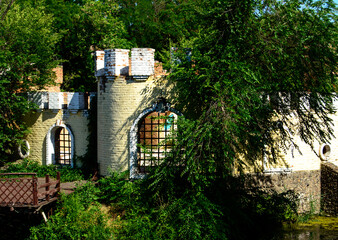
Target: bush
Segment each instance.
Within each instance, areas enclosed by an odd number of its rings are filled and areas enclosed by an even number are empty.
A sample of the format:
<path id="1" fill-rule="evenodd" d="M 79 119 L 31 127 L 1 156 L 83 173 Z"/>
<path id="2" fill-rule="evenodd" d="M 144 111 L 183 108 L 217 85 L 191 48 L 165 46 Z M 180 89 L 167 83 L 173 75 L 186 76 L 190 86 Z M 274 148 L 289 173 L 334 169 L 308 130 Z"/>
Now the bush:
<path id="1" fill-rule="evenodd" d="M 100 204 L 96 201 L 98 190 L 92 183 L 87 183 L 87 184 L 79 188 L 72 194 L 67 196 L 63 195 L 56 212 L 50 219 L 47 224 L 43 223 L 36 227 L 31 227 L 31 235 L 29 239 L 34 240 L 49 239 L 47 240 L 60 239 L 98 239 L 102 240 L 107 239 L 112 239 L 112 230 L 107 221 L 107 216 L 102 213 Z"/>
<path id="2" fill-rule="evenodd" d="M 19 172 L 32 172 L 37 173 L 38 178 L 39 177 L 43 177 L 47 174 L 54 178 L 56 178 L 57 171 L 61 173 L 61 182 L 68 182 L 73 181 L 82 180 L 85 178 L 84 177 L 81 170 L 79 169 L 72 168 L 67 166 L 53 165 L 41 165 L 39 162 L 30 160 L 29 159 L 25 159 L 18 163 L 10 163 L 5 166 L 0 172 L 4 173 L 8 173 L 10 172 L 14 173 Z"/>
<path id="3" fill-rule="evenodd" d="M 172 178 L 168 176 L 161 179 L 150 176 L 143 180 L 131 182 L 126 179 L 126 173 L 119 174 L 113 173 L 111 177 L 106 177 L 99 180 L 99 200 L 111 205 L 115 215 L 120 216 L 119 228 L 114 229 L 117 239 L 247 239 L 251 236 L 264 237 L 273 232 L 279 227 L 283 221 L 295 221 L 297 216 L 296 209 L 296 195 L 290 191 L 282 193 L 266 192 L 256 189 L 245 189 L 240 179 L 230 178 L 212 182 L 204 191 L 197 191 L 184 179 L 178 174 Z"/>
<path id="4" fill-rule="evenodd" d="M 283 221 L 296 221 L 296 197 L 294 193 L 289 191 L 284 193 L 266 192 L 255 189 L 246 189 L 238 179 L 230 178 L 214 182 L 202 192 L 191 187 L 183 180 L 171 191 L 166 191 L 160 188 L 167 188 L 174 179 L 166 178 L 167 184 L 158 184 L 153 177 L 132 182 L 126 179 L 128 172 L 122 173 L 112 173 L 110 177 L 101 178 L 96 186 L 89 183 L 77 189 L 73 195 L 63 196 L 56 213 L 47 224 L 42 224 L 31 229 L 32 234 L 30 239 L 111 239 L 113 234 L 116 239 L 250 239 L 252 235 L 257 239 L 265 237 L 272 233 L 280 226 Z M 109 219 L 115 224 L 107 224 L 107 215 L 103 213 L 99 202 L 110 205 Z"/>

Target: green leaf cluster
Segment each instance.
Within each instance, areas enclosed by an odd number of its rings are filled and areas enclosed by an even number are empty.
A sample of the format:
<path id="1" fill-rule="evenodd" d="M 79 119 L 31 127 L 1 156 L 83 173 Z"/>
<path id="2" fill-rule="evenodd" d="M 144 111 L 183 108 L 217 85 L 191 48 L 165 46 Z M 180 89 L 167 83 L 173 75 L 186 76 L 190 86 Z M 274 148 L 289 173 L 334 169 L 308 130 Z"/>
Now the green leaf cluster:
<path id="1" fill-rule="evenodd" d="M 194 194 L 187 182 L 177 182 L 175 195 L 168 195 L 163 191 L 159 194 L 160 189 L 156 187 L 152 178 L 132 182 L 127 179 L 128 172 L 116 173 L 101 179 L 95 184 L 89 183 L 76 189 L 74 193 L 68 196 L 62 196 L 57 210 L 48 222 L 32 228 L 30 239 L 115 239 L 247 239 L 253 236 L 258 237 L 267 237 L 283 221 L 294 221 L 296 216 L 296 197 L 291 191 L 280 194 L 273 192 L 263 192 L 253 188 L 251 192 L 243 188 L 243 183 L 239 179 L 229 178 L 226 184 L 220 181 L 214 183 L 211 189 L 202 194 Z M 103 209 L 110 209 L 104 212 Z"/>
<path id="2" fill-rule="evenodd" d="M 112 231 L 107 222 L 107 216 L 101 212 L 100 206 L 96 201 L 96 195 L 97 191 L 95 187 L 91 182 L 82 187 L 73 194 L 66 196 L 62 196 L 62 200 L 59 204 L 59 208 L 55 215 L 52 216 L 46 224 L 42 224 L 36 227 L 32 227 L 29 239 L 104 239 L 112 239 Z"/>
<path id="3" fill-rule="evenodd" d="M 8 160 L 15 151 L 20 139 L 24 137 L 28 130 L 22 121 L 22 117 L 34 108 L 21 93 L 31 90 L 37 90 L 52 82 L 53 77 L 52 68 L 56 66 L 57 62 L 55 58 L 55 46 L 60 37 L 52 30 L 53 20 L 52 16 L 46 13 L 44 7 L 39 6 L 35 7 L 28 3 L 11 5 L 6 1 L 0 2 L 2 17 L 0 21 L 0 90 L 1 94 L 0 107 L 0 154 L 1 162 Z"/>
<path id="4" fill-rule="evenodd" d="M 125 0 L 121 1 L 117 1 L 119 8 L 118 16 L 124 24 L 126 31 L 125 38 L 132 42 L 134 47 L 150 47 L 156 49 L 156 58 L 164 61 L 165 57 L 160 55 L 162 52 L 170 47 L 170 41 L 178 42 L 182 39 L 194 36 L 200 19 L 198 13 L 201 9 L 200 3 L 204 1 L 198 0 L 193 1 L 189 0 L 180 0 L 176 1 L 166 0 L 157 0 L 153 1 L 143 0 Z"/>
<path id="5" fill-rule="evenodd" d="M 265 155 L 272 161 L 276 161 L 281 153 L 292 144 L 298 147 L 293 140 L 293 135 L 299 135 L 301 139 L 312 146 L 315 141 L 329 142 L 333 135 L 331 114 L 335 112 L 332 102 L 336 99 L 337 45 L 336 17 L 333 12 L 337 9 L 331 1 L 319 2 L 315 1 L 231 1 L 203 1 L 201 6 L 199 32 L 195 37 L 182 41 L 175 49 L 172 60 L 174 64 L 170 78 L 176 87 L 177 99 L 177 107 L 184 110 L 185 116 L 191 120 L 184 120 L 185 124 L 178 136 L 177 147 L 173 161 L 183 161 L 183 174 L 188 174 L 197 185 L 209 175 L 223 177 L 234 169 L 240 172 L 248 165 L 258 171 L 262 170 L 261 162 L 256 162 Z"/>
<path id="6" fill-rule="evenodd" d="M 30 160 L 29 159 L 25 159 L 21 161 L 16 163 L 7 163 L 0 171 L 2 173 L 10 173 L 25 172 L 32 173 L 32 172 L 37 174 L 37 177 L 45 177 L 46 174 L 50 175 L 52 178 L 56 178 L 57 174 L 57 172 L 60 172 L 61 182 L 71 182 L 80 180 L 84 180 L 83 172 L 79 169 L 73 168 L 67 166 L 47 165 L 41 165 L 39 162 Z"/>
<path id="7" fill-rule="evenodd" d="M 100 191 L 98 200 L 111 205 L 112 216 L 118 215 L 117 222 L 118 227 L 114 229 L 115 235 L 118 239 L 246 239 L 252 236 L 267 237 L 284 221 L 294 222 L 297 216 L 296 209 L 297 197 L 292 191 L 281 193 L 267 192 L 254 188 L 245 188 L 243 179 L 228 177 L 226 181 L 214 181 L 205 192 L 196 192 L 188 181 L 182 179 L 177 173 L 173 182 L 173 176 L 166 181 L 159 179 L 159 172 L 146 179 L 131 182 L 126 179 L 125 173 L 121 174 L 114 173 L 110 176 L 100 179 L 98 185 Z M 167 185 L 162 185 L 158 183 L 167 183 Z"/>
<path id="8" fill-rule="evenodd" d="M 115 0 L 102 0 L 98 1 L 94 0 L 72 1 L 52 0 L 45 0 L 41 1 L 31 0 L 34 6 L 44 6 L 46 12 L 53 15 L 54 23 L 52 27 L 53 31 L 58 33 L 61 38 L 57 45 L 55 52 L 63 64 L 64 82 L 61 88 L 66 91 L 76 91 L 85 92 L 96 91 L 96 80 L 94 74 L 95 65 L 93 54 L 96 50 L 102 50 L 110 48 L 127 48 L 131 47 L 130 43 L 125 39 L 126 30 L 123 24 L 117 16 L 119 8 Z"/>

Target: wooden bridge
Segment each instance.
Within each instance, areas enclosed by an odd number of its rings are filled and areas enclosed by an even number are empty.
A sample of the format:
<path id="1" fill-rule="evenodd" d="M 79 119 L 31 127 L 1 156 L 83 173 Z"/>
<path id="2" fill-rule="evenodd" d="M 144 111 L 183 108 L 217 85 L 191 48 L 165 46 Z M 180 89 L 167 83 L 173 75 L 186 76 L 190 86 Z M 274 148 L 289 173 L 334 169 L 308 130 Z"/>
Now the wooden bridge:
<path id="1" fill-rule="evenodd" d="M 58 171 L 56 181 L 50 181 L 49 175 L 45 175 L 45 179 L 41 178 L 37 178 L 36 173 L 0 173 L 0 207 L 38 207 L 47 203 L 57 200 L 60 189 L 60 174 Z"/>
<path id="2" fill-rule="evenodd" d="M 51 181 L 49 175 L 46 175 L 45 178 L 37 178 L 36 173 L 0 173 L 0 207 L 8 207 L 13 210 L 19 208 L 27 208 L 31 209 L 35 211 L 40 211 L 46 221 L 46 217 L 42 209 L 41 211 L 42 207 L 57 200 L 60 192 L 61 187 L 60 178 L 60 174 L 58 171 L 57 175 L 57 179 Z"/>

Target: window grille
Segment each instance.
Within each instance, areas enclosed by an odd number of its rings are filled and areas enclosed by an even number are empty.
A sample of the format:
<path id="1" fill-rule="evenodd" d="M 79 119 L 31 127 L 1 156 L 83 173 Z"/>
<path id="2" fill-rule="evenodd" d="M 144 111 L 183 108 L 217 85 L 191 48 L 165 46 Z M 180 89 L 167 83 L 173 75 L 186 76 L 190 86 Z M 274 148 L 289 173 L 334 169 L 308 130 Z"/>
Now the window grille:
<path id="1" fill-rule="evenodd" d="M 165 158 L 171 150 L 173 142 L 170 138 L 171 131 L 176 128 L 176 122 L 177 116 L 175 113 L 168 111 L 165 112 L 152 112 L 144 117 L 139 123 L 138 130 L 138 142 L 137 157 L 138 169 L 140 173 L 145 173 L 149 171 L 149 168 L 159 164 L 161 160 Z"/>
<path id="2" fill-rule="evenodd" d="M 66 128 L 61 127 L 56 130 L 55 135 L 55 162 L 56 164 L 67 165 L 71 165 L 71 155 L 72 151 L 71 146 L 71 136 L 67 130 Z"/>

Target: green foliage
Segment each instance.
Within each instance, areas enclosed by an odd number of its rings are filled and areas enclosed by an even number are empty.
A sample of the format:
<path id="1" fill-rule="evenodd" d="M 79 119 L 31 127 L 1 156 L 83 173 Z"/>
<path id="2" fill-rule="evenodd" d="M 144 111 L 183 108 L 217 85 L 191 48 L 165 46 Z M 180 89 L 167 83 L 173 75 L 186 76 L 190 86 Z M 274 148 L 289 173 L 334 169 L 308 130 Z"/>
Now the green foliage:
<path id="1" fill-rule="evenodd" d="M 100 205 L 96 203 L 95 198 L 97 191 L 95 187 L 92 183 L 87 183 L 87 184 L 77 189 L 72 195 L 64 196 L 63 195 L 57 211 L 50 219 L 47 224 L 42 224 L 36 227 L 31 227 L 31 235 L 29 239 L 112 239 L 112 231 L 107 222 L 107 217 L 101 212 Z"/>
<path id="2" fill-rule="evenodd" d="M 166 191 L 154 186 L 152 178 L 132 182 L 125 178 L 128 173 L 114 173 L 110 176 L 100 179 L 96 185 L 89 183 L 77 189 L 73 195 L 63 196 L 56 213 L 47 224 L 44 223 L 31 229 L 31 239 L 97 239 L 100 235 L 100 239 L 111 239 L 113 233 L 115 238 L 120 239 L 247 239 L 253 236 L 262 237 L 273 231 L 284 221 L 294 222 L 297 216 L 296 209 L 296 197 L 291 191 L 279 194 L 275 192 L 265 192 L 254 189 L 244 188 L 242 179 L 230 178 L 225 181 L 215 182 L 207 192 L 197 194 L 183 182 L 176 185 L 176 195 L 168 196 Z M 99 201 L 109 207 L 110 223 L 108 226 Z"/>
<path id="3" fill-rule="evenodd" d="M 51 82 L 53 75 L 51 69 L 57 65 L 55 59 L 54 48 L 59 36 L 53 32 L 52 27 L 53 21 L 52 16 L 45 13 L 44 8 L 40 6 L 34 7 L 27 3 L 21 5 L 17 4 L 11 5 L 7 5 L 8 1 L 1 1 L 0 5 L 2 17 L 0 21 L 0 90 L 1 94 L 0 107 L 0 155 L 1 163 L 8 161 L 16 148 L 19 142 L 27 133 L 27 129 L 21 118 L 26 114 L 33 109 L 33 105 L 29 104 L 24 96 L 18 93 L 25 92 L 31 89 L 40 89 L 46 84 Z"/>
<path id="4" fill-rule="evenodd" d="M 182 174 L 187 176 L 193 184 L 205 186 L 215 178 L 221 178 L 231 173 L 233 169 L 241 171 L 248 165 L 258 171 L 263 170 L 260 161 L 264 154 L 271 161 L 276 161 L 282 151 L 286 150 L 292 144 L 297 147 L 291 136 L 298 134 L 303 141 L 312 146 L 314 142 L 329 142 L 333 135 L 331 115 L 334 111 L 332 103 L 335 96 L 337 78 L 334 74 L 337 70 L 337 39 L 335 7 L 332 1 L 317 2 L 292 0 L 288 1 L 276 1 L 201 1 L 202 11 L 198 12 L 200 21 L 199 32 L 195 37 L 181 42 L 173 54 L 173 69 L 170 78 L 176 86 L 177 100 L 177 107 L 185 110 L 185 116 L 190 120 L 182 120 L 184 126 L 179 130 L 176 151 L 168 164 L 173 166 L 180 161 L 184 169 Z M 187 56 L 187 49 L 191 50 Z"/>
<path id="5" fill-rule="evenodd" d="M 191 9 L 198 10 L 190 13 L 199 19 L 195 33 L 175 44 L 171 56 L 172 70 L 170 79 L 175 86 L 177 96 L 175 108 L 184 109 L 186 118 L 180 119 L 175 137 L 175 144 L 170 156 L 163 161 L 148 178 L 149 190 L 152 194 L 150 202 L 153 210 L 141 216 L 135 213 L 134 224 L 124 228 L 127 234 L 136 231 L 143 237 L 162 236 L 169 238 L 184 233 L 181 237 L 191 239 L 216 238 L 245 239 L 273 229 L 284 221 L 296 221 L 297 217 L 296 205 L 297 197 L 291 192 L 280 193 L 261 191 L 247 187 L 230 176 L 238 176 L 246 170 L 262 171 L 261 161 L 265 155 L 269 161 L 275 162 L 283 151 L 292 144 L 297 147 L 293 140 L 293 135 L 297 134 L 312 147 L 314 142 L 329 142 L 332 136 L 332 121 L 329 116 L 335 112 L 332 103 L 335 98 L 337 63 L 337 39 L 335 5 L 330 1 L 300 1 L 296 0 L 284 1 L 211 1 L 200 1 Z M 180 222 L 180 214 L 193 221 Z M 137 225 L 150 230 L 136 230 Z M 198 209 L 204 209 L 200 216 Z M 209 212 L 202 206 L 208 206 Z"/>
<path id="6" fill-rule="evenodd" d="M 291 192 L 279 193 L 261 191 L 257 189 L 245 188 L 241 179 L 231 178 L 221 181 L 214 182 L 206 191 L 198 193 L 189 185 L 188 181 L 184 181 L 177 175 L 176 179 L 180 182 L 174 182 L 174 191 L 167 190 L 173 186 L 167 185 L 160 185 L 156 177 L 150 176 L 150 178 L 133 182 L 126 180 L 126 173 L 121 174 L 113 173 L 112 176 L 100 179 L 98 185 L 100 191 L 98 195 L 100 200 L 107 204 L 111 204 L 113 210 L 112 214 L 120 216 L 117 220 L 119 227 L 114 230 L 117 239 L 238 239 L 246 239 L 250 236 L 259 236 L 273 232 L 283 221 L 294 222 L 297 217 L 297 197 Z M 174 180 L 170 178 L 167 183 Z"/>
<path id="7" fill-rule="evenodd" d="M 125 40 L 124 36 L 126 32 L 122 23 L 117 17 L 118 5 L 113 1 L 100 0 L 100 1 L 93 0 L 73 1 L 49 0 L 39 1 L 31 0 L 35 6 L 43 5 L 48 13 L 53 14 L 55 22 L 53 29 L 62 36 L 57 46 L 56 52 L 63 63 L 64 81 L 62 89 L 68 91 L 78 91 L 83 92 L 88 91 L 96 91 L 96 80 L 94 74 L 94 59 L 92 53 L 97 50 L 112 48 L 117 48 L 130 47 L 129 42 Z"/>
<path id="8" fill-rule="evenodd" d="M 38 178 L 39 177 L 43 177 L 47 174 L 56 179 L 56 175 L 59 171 L 61 175 L 61 182 L 69 182 L 73 181 L 82 180 L 84 179 L 84 177 L 81 170 L 65 166 L 49 165 L 42 165 L 38 162 L 25 159 L 18 163 L 12 163 L 6 164 L 4 168 L 0 172 L 6 172 L 10 173 L 21 172 L 32 172 L 37 173 Z"/>
<path id="9" fill-rule="evenodd" d="M 154 198 L 154 193 L 148 188 L 149 184 L 147 180 L 132 182 L 125 179 L 127 173 L 119 174 L 113 173 L 113 175 L 99 180 L 100 195 L 100 199 L 106 203 L 110 203 L 116 211 L 123 216 L 120 228 L 115 231 L 118 239 L 180 239 L 184 238 L 193 239 L 201 239 L 213 237 L 215 238 L 226 239 L 224 233 L 215 231 L 222 228 L 222 223 L 218 222 L 218 218 L 221 214 L 215 205 L 201 195 L 197 198 L 188 195 L 181 198 L 175 199 L 169 204 Z"/>
<path id="10" fill-rule="evenodd" d="M 106 203 L 120 203 L 125 202 L 125 199 L 130 197 L 127 195 L 130 195 L 131 191 L 128 191 L 133 183 L 128 180 L 128 176 L 129 172 L 117 173 L 113 172 L 111 176 L 103 178 L 101 178 L 98 182 L 101 193 L 101 198 L 100 196 L 101 201 L 105 202 Z"/>
<path id="11" fill-rule="evenodd" d="M 178 42 L 182 39 L 195 36 L 198 29 L 200 7 L 201 0 L 195 0 L 164 1 L 160 0 L 154 1 L 142 0 L 125 0 L 121 1 L 118 1 L 119 7 L 118 17 L 123 21 L 127 32 L 125 37 L 137 47 L 151 47 L 156 49 L 156 58 L 164 60 L 163 56 L 159 56 L 158 54 L 168 49 L 170 45 L 170 41 Z"/>
<path id="12" fill-rule="evenodd" d="M 98 169 L 97 158 L 97 97 L 95 96 L 96 97 L 91 97 L 90 102 L 90 108 L 88 111 L 89 115 L 88 119 L 88 123 L 87 125 L 89 134 L 87 138 L 88 143 L 87 148 L 85 155 L 77 158 L 82 164 L 82 169 L 84 173 L 88 176 L 95 173 Z"/>

